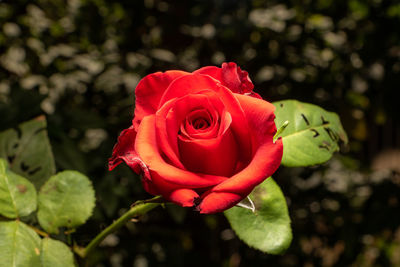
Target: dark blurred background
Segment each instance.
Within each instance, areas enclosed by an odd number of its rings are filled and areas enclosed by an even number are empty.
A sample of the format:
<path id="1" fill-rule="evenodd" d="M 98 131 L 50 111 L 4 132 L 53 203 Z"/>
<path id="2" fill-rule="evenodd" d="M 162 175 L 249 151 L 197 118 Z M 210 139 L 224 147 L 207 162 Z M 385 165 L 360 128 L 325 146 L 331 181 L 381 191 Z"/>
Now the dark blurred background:
<path id="1" fill-rule="evenodd" d="M 275 177 L 287 197 L 292 223 L 294 240 L 285 255 L 279 256 L 267 255 L 248 247 L 235 236 L 223 214 L 204 216 L 190 210 L 171 205 L 155 210 L 142 218 L 141 222 L 129 225 L 105 240 L 90 261 L 96 266 L 230 266 L 400 266 L 400 135 L 399 120 L 400 106 L 397 92 L 400 84 L 400 3 L 395 0 L 294 0 L 290 1 L 264 0 L 172 1 L 150 0 L 139 1 L 85 0 L 0 0 L 0 131 L 42 114 L 47 114 L 49 134 L 58 170 L 69 169 L 79 170 L 90 177 L 96 189 L 97 205 L 94 216 L 73 237 L 83 246 L 97 233 L 127 209 L 134 201 L 151 197 L 142 189 L 139 178 L 123 165 L 112 172 L 107 172 L 107 162 L 120 131 L 130 126 L 134 108 L 134 88 L 144 75 L 160 70 L 177 69 L 192 71 L 205 65 L 219 65 L 225 61 L 233 61 L 249 72 L 257 91 L 269 102 L 292 98 L 316 104 L 339 114 L 351 141 L 325 165 L 308 168 L 280 168 Z"/>

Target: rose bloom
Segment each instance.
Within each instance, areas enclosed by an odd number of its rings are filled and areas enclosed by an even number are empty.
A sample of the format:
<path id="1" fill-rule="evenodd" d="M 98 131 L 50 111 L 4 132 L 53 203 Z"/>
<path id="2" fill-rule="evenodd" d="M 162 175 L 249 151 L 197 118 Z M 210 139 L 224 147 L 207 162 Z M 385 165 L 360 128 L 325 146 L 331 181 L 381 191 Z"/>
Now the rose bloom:
<path id="1" fill-rule="evenodd" d="M 282 158 L 283 148 L 281 138 L 273 143 L 273 137 L 276 132 L 274 106 L 252 91 L 254 87 L 246 72 L 241 70 L 236 63 L 222 63 L 222 68 L 211 66 L 204 67 L 191 73 L 174 70 L 154 73 L 146 76 L 140 81 L 135 90 L 136 104 L 132 126 L 121 133 L 115 146 L 109 164 L 110 171 L 123 161 L 134 171 L 142 174 L 142 182 L 145 190 L 152 195 L 161 195 L 167 200 L 184 207 L 194 207 L 201 213 L 214 213 L 226 210 L 242 200 L 259 184 L 274 173 L 279 166 Z"/>

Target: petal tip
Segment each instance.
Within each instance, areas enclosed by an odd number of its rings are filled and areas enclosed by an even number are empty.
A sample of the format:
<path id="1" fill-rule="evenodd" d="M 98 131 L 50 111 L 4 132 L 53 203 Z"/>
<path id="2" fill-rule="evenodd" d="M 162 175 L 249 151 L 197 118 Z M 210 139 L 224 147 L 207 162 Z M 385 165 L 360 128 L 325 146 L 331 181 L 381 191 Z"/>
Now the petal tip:
<path id="1" fill-rule="evenodd" d="M 194 191 L 190 189 L 178 189 L 172 192 L 171 192 L 169 196 L 168 197 L 169 200 L 183 207 L 191 207 L 196 206 L 197 199 L 199 198 L 199 195 Z"/>
<path id="2" fill-rule="evenodd" d="M 204 197 L 203 198 L 200 204 L 196 206 L 196 210 L 200 212 L 200 214 L 213 214 L 217 213 L 222 212 L 232 207 L 238 203 L 238 202 L 244 198 L 244 197 L 241 196 L 237 194 L 225 192 L 210 192 Z"/>

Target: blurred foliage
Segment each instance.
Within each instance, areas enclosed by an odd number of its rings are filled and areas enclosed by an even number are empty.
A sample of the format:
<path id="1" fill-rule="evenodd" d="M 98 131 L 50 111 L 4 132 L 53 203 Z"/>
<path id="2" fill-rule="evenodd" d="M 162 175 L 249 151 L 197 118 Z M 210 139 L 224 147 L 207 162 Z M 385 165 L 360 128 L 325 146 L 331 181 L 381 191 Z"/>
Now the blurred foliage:
<path id="1" fill-rule="evenodd" d="M 1 0 L 0 8 L 0 131 L 44 113 L 47 114 L 49 134 L 58 170 L 75 169 L 91 177 L 97 193 L 97 209 L 89 224 L 76 234 L 84 244 L 136 200 L 149 197 L 142 189 L 140 182 L 126 166 L 108 173 L 106 165 L 119 132 L 130 125 L 133 113 L 134 89 L 141 77 L 152 72 L 176 68 L 191 71 L 206 65 L 218 65 L 225 61 L 234 61 L 250 73 L 257 91 L 267 100 L 274 101 L 291 98 L 316 104 L 339 113 L 350 139 L 349 146 L 344 148 L 345 154 L 322 166 L 294 169 L 283 168 L 274 176 L 286 195 L 293 224 L 294 241 L 285 256 L 266 255 L 247 247 L 235 237 L 223 215 L 205 216 L 169 205 L 150 214 L 107 239 L 92 261 L 96 266 L 263 266 L 267 265 L 302 266 L 400 266 L 400 220 L 399 209 L 400 181 L 399 120 L 400 106 L 396 97 L 400 79 L 400 37 L 398 30 L 400 19 L 400 6 L 397 0 L 316 0 L 268 1 L 264 0 L 172 1 L 148 0 L 141 1 L 69 0 Z"/>

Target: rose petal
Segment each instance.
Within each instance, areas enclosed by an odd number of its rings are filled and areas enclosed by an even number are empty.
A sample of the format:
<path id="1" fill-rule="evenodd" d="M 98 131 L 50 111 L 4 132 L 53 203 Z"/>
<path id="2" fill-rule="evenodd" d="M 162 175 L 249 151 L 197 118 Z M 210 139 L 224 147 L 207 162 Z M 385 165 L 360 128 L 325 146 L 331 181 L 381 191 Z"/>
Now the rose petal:
<path id="1" fill-rule="evenodd" d="M 253 188 L 275 172 L 279 166 L 282 158 L 283 148 L 282 141 L 280 138 L 273 144 L 273 136 L 276 131 L 274 120 L 274 106 L 268 102 L 252 97 L 240 95 L 236 95 L 245 113 L 250 126 L 258 148 L 254 155 L 252 160 L 247 167 L 221 184 L 219 184 L 212 189 L 213 192 L 228 192 L 235 193 L 244 197 L 250 193 Z"/>
<path id="2" fill-rule="evenodd" d="M 135 111 L 134 115 L 133 124 L 137 131 L 139 125 L 142 118 L 148 115 L 154 114 L 157 110 L 161 97 L 165 91 L 172 81 L 179 77 L 189 74 L 189 73 L 181 71 L 174 70 L 170 71 L 162 72 L 157 72 L 146 76 L 140 81 L 135 90 Z"/>
<path id="3" fill-rule="evenodd" d="M 229 128 L 231 121 L 230 113 L 226 113 L 226 116 L 222 120 L 220 127 L 226 129 L 223 133 L 215 138 L 209 139 L 184 139 L 178 136 L 178 143 L 181 161 L 188 170 L 200 173 L 225 176 L 226 177 L 230 177 L 233 173 L 235 171 L 239 153 L 235 138 Z"/>
<path id="4" fill-rule="evenodd" d="M 233 62 L 223 63 L 221 68 L 216 67 L 212 66 L 204 67 L 192 73 L 203 74 L 208 75 L 220 81 L 223 85 L 227 87 L 235 93 L 248 93 L 252 91 L 254 87 L 253 83 L 251 81 L 247 72 L 243 70 Z"/>
<path id="5" fill-rule="evenodd" d="M 174 191 L 173 191 L 169 194 L 168 199 L 176 204 L 180 205 L 183 207 L 190 207 L 194 206 L 194 203 L 197 198 L 199 198 L 199 195 L 194 191 L 190 189 L 178 189 Z"/>
<path id="6" fill-rule="evenodd" d="M 211 192 L 204 197 L 201 202 L 197 208 L 202 214 L 207 214 L 221 212 L 232 207 L 242 200 L 243 196 L 234 193 L 226 192 Z"/>
<path id="7" fill-rule="evenodd" d="M 254 97 L 259 99 L 263 99 L 262 98 L 258 93 L 252 92 L 248 92 L 250 93 L 246 93 L 243 95 Z"/>
<path id="8" fill-rule="evenodd" d="M 215 79 L 219 81 L 223 84 L 222 73 L 222 69 L 218 67 L 214 66 L 205 66 L 207 67 L 203 67 L 193 72 L 193 74 L 199 74 L 208 75 Z"/>
<path id="9" fill-rule="evenodd" d="M 166 120 L 168 114 L 176 103 L 177 99 L 172 99 L 164 104 L 161 109 L 157 111 L 155 119 L 156 129 L 155 128 L 159 149 L 159 151 L 165 155 L 165 157 L 172 165 L 181 169 L 185 169 L 179 158 L 179 153 L 178 149 L 177 138 L 178 126 L 172 127 L 168 127 Z"/>
<path id="10" fill-rule="evenodd" d="M 231 115 L 225 110 L 216 93 L 206 95 L 202 94 L 190 94 L 179 98 L 174 102 L 168 101 L 162 108 L 162 112 L 156 114 L 157 132 L 159 136 L 161 151 L 170 151 L 167 147 L 171 144 L 175 145 L 176 140 L 178 140 L 179 154 L 179 159 L 183 164 L 185 169 L 195 172 L 214 175 L 219 175 L 228 177 L 232 175 L 236 169 L 238 161 L 238 150 L 237 142 L 229 127 L 232 121 Z M 197 139 L 194 135 L 190 136 L 178 134 L 178 129 L 181 128 L 185 121 L 193 112 L 209 110 L 212 113 L 218 109 L 218 113 L 222 113 L 220 116 L 218 134 L 213 138 L 204 139 L 202 138 Z M 165 119 L 165 113 L 164 109 L 170 108 L 171 104 L 172 106 Z M 166 141 L 166 131 L 170 131 L 169 141 Z M 170 162 L 175 162 L 175 154 Z M 181 166 L 175 164 L 175 166 L 182 168 Z"/>
<path id="11" fill-rule="evenodd" d="M 250 126 L 252 130 L 253 135 L 259 143 L 264 141 L 265 134 L 272 138 L 275 134 L 277 129 L 275 123 L 275 116 L 274 112 L 275 110 L 275 106 L 269 102 L 264 100 L 260 98 L 256 98 L 238 94 L 234 94 L 236 98 L 239 102 L 245 114 Z"/>
<path id="12" fill-rule="evenodd" d="M 138 155 L 146 165 L 150 173 L 149 177 L 157 187 L 158 191 L 165 190 L 164 192 L 160 192 L 164 196 L 168 191 L 171 192 L 177 189 L 186 188 L 204 188 L 216 185 L 226 180 L 228 178 L 222 176 L 198 174 L 177 168 L 167 163 L 160 155 L 156 138 L 155 129 L 155 115 L 150 115 L 143 118 L 136 137 L 135 148 Z M 165 186 L 161 186 L 162 181 L 163 182 L 168 184 Z"/>
<path id="13" fill-rule="evenodd" d="M 192 112 L 198 110 L 207 110 L 212 118 L 214 125 L 206 132 L 201 132 L 193 133 L 190 135 L 186 132 L 185 136 L 189 139 L 197 138 L 195 137 L 199 135 L 199 138 L 214 138 L 223 131 L 219 125 L 220 117 L 226 113 L 225 107 L 221 101 L 216 94 L 213 92 L 209 94 L 190 94 L 183 97 L 178 98 L 171 109 L 169 111 L 166 117 L 166 121 L 167 127 L 171 132 L 170 138 L 173 138 L 170 140 L 176 142 L 177 138 L 178 130 L 181 129 L 185 121 Z"/>
<path id="14" fill-rule="evenodd" d="M 273 174 L 278 168 L 280 164 L 282 157 L 283 148 L 281 138 L 274 143 L 265 143 L 260 146 L 249 165 L 228 180 L 214 187 L 213 190 L 215 192 L 233 192 L 239 194 L 241 194 L 243 198 L 249 194 L 253 188 L 262 182 L 267 178 Z"/>
<path id="15" fill-rule="evenodd" d="M 253 90 L 254 86 L 251 81 L 246 71 L 242 71 L 240 67 L 238 67 L 235 63 L 231 62 L 227 63 L 223 63 L 222 66 L 222 75 L 223 83 L 234 92 L 243 93 L 251 92 Z"/>
<path id="16" fill-rule="evenodd" d="M 187 115 L 184 122 L 181 125 L 181 132 L 183 132 L 187 138 L 191 138 L 192 135 L 201 136 L 205 135 L 203 134 L 208 132 L 212 129 L 216 129 L 214 128 L 218 123 L 218 115 L 214 108 L 212 111 L 216 116 L 211 116 L 210 111 L 204 108 L 200 108 L 195 110 L 194 110 Z M 215 117 L 215 121 L 214 118 Z"/>
<path id="17" fill-rule="evenodd" d="M 203 108 L 210 110 L 215 116 L 224 108 L 221 102 L 214 95 L 214 97 L 201 94 L 190 94 L 182 97 L 171 99 L 158 110 L 156 114 L 156 131 L 159 148 L 171 164 L 181 169 L 185 169 L 179 158 L 178 142 L 178 133 L 186 116 L 192 109 Z M 215 127 L 210 129 L 209 136 L 216 136 L 218 128 Z"/>
<path id="18" fill-rule="evenodd" d="M 208 139 L 217 137 L 219 126 L 220 116 L 217 110 L 210 104 L 210 108 L 206 109 L 207 108 L 200 109 L 200 108 L 189 113 L 181 124 L 180 130 L 181 136 L 187 139 Z M 195 128 L 193 124 L 198 121 L 201 116 L 208 125 L 205 124 L 201 129 Z"/>
<path id="19" fill-rule="evenodd" d="M 115 146 L 114 145 L 112 156 L 109 160 L 109 170 L 111 171 L 116 167 L 123 161 L 135 172 L 138 174 L 143 173 L 142 180 L 143 185 L 146 191 L 153 195 L 157 195 L 158 193 L 151 181 L 149 179 L 149 173 L 147 168 L 143 161 L 140 159 L 135 151 L 134 146 L 135 141 L 136 137 L 136 132 L 133 126 L 130 126 L 129 128 L 122 131 Z"/>
<path id="20" fill-rule="evenodd" d="M 136 137 L 136 132 L 132 125 L 127 129 L 123 130 L 118 138 L 118 142 L 114 145 L 112 156 L 109 160 L 109 170 L 111 171 L 123 161 L 127 162 L 128 165 L 134 169 L 137 164 L 134 160 L 137 156 L 134 149 L 134 144 Z"/>

